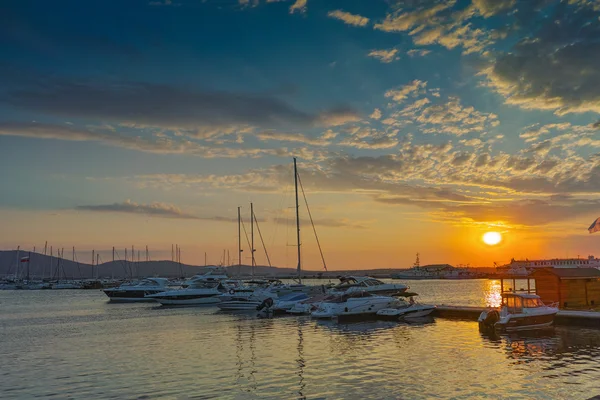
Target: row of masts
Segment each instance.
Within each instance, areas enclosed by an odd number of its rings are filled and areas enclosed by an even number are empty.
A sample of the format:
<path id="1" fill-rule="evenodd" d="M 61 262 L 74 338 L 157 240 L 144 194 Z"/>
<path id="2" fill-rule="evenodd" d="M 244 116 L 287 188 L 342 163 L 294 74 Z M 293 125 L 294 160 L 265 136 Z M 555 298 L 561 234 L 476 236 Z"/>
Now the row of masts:
<path id="1" fill-rule="evenodd" d="M 294 176 L 296 220 L 297 242 L 297 279 L 298 283 L 301 283 L 301 251 L 300 228 L 299 207 L 298 184 L 297 162 L 295 157 L 294 160 Z M 251 201 L 250 206 L 250 213 L 251 235 L 250 243 L 251 259 L 251 276 L 254 277 L 254 269 L 256 265 L 255 253 L 256 251 L 254 243 L 254 224 L 256 223 L 259 235 L 264 247 L 264 243 L 258 222 L 254 213 L 253 203 Z M 238 207 L 238 265 L 242 266 L 242 255 L 243 251 L 242 246 L 242 240 L 241 233 L 243 225 L 241 214 L 241 207 Z M 269 266 L 272 266 L 265 246 L 265 252 Z"/>

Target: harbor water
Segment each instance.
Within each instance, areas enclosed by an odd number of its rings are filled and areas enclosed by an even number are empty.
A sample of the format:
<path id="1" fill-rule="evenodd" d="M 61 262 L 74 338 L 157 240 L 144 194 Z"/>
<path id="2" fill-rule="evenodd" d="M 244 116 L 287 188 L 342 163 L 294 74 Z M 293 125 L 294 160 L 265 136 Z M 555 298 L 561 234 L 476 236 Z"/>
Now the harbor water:
<path id="1" fill-rule="evenodd" d="M 587 399 L 600 393 L 600 330 L 560 326 L 542 334 L 512 335 L 491 338 L 479 333 L 476 322 L 439 319 L 431 319 L 408 324 L 378 321 L 342 324 L 312 320 L 308 317 L 287 317 L 258 320 L 253 312 L 225 313 L 215 307 L 165 308 L 152 303 L 110 304 L 102 291 L 59 290 L 55 291 L 0 291 L 0 399 L 56 398 L 93 399 L 387 399 L 468 398 Z M 459 281 L 406 281 L 425 303 L 480 306 L 495 302 L 499 290 L 497 282 L 485 280 Z"/>

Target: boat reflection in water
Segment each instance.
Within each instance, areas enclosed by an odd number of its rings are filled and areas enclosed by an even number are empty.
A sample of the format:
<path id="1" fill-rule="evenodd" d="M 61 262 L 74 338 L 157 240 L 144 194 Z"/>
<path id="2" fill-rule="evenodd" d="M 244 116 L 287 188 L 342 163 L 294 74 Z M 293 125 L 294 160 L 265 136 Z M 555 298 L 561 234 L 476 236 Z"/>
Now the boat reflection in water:
<path id="1" fill-rule="evenodd" d="M 552 367 L 546 369 L 550 372 L 555 369 L 562 369 L 566 370 L 574 365 L 567 366 L 564 362 L 575 362 L 580 366 L 582 371 L 595 371 L 596 375 L 600 370 L 595 360 L 600 359 L 600 333 L 594 329 L 577 329 L 562 327 L 556 327 L 551 331 L 535 331 L 517 332 L 506 334 L 498 334 L 491 332 L 482 332 L 481 337 L 486 341 L 504 350 L 508 359 L 517 361 L 516 364 L 526 363 L 539 361 L 544 363 L 551 362 Z"/>

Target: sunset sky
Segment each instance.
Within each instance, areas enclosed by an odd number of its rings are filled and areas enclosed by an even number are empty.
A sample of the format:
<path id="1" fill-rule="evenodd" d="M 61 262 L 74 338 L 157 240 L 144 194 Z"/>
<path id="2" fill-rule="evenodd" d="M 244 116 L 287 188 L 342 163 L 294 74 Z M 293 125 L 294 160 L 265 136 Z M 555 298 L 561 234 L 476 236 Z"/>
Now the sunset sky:
<path id="1" fill-rule="evenodd" d="M 253 203 L 272 264 L 284 267 L 295 267 L 292 156 L 297 157 L 300 174 L 329 269 L 410 268 L 418 251 L 422 264 L 443 263 L 489 266 L 515 258 L 600 256 L 600 234 L 588 235 L 587 228 L 600 212 L 600 2 L 594 0 L 403 0 L 336 1 L 312 0 L 10 1 L 4 4 L 0 26 L 0 186 L 0 248 L 42 248 L 46 240 L 56 248 L 76 246 L 80 260 L 90 259 L 93 248 L 108 262 L 112 248 L 149 246 L 152 259 L 171 259 L 171 243 L 180 244 L 184 263 L 219 262 L 225 249 L 237 260 L 237 209 L 240 205 L 249 232 L 249 202 Z M 304 268 L 316 270 L 323 268 L 305 208 L 301 206 Z M 503 233 L 500 245 L 488 246 L 480 238 L 488 231 Z M 267 264 L 257 235 L 257 263 Z M 245 264 L 250 253 L 243 237 Z"/>

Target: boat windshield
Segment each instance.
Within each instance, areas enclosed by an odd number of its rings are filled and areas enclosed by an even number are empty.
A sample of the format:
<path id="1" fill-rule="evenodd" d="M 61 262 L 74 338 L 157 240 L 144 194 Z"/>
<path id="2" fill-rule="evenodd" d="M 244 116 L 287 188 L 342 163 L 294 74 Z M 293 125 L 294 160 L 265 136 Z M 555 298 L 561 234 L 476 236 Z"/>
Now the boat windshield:
<path id="1" fill-rule="evenodd" d="M 534 308 L 543 307 L 544 305 L 542 301 L 538 298 L 526 298 L 524 299 L 523 300 L 523 307 L 528 308 Z"/>

